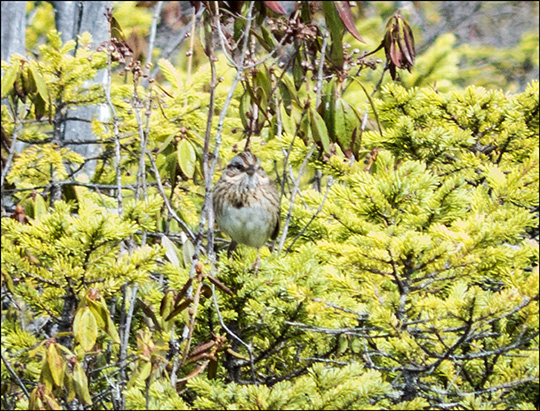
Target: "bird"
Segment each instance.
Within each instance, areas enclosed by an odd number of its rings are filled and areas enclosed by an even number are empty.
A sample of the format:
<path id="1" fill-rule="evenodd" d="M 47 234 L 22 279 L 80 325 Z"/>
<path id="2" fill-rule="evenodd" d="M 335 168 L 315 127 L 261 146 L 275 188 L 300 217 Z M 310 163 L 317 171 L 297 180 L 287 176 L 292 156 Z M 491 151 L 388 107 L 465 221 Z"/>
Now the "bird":
<path id="1" fill-rule="evenodd" d="M 280 227 L 280 197 L 275 182 L 271 180 L 261 166 L 259 158 L 250 152 L 244 151 L 234 157 L 227 165 L 213 190 L 213 205 L 216 221 L 220 229 L 233 239 L 229 247 L 229 256 L 239 243 L 252 247 L 257 248 L 257 257 L 254 267 L 257 273 L 260 260 L 260 249 L 268 239 L 276 240 Z"/>

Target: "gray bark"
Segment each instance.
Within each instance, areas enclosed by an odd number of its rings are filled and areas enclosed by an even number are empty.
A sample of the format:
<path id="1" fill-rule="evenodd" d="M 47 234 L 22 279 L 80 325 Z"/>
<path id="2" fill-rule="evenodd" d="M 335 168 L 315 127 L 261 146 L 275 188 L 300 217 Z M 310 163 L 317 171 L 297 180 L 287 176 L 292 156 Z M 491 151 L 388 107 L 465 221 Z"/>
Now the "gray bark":
<path id="1" fill-rule="evenodd" d="M 105 12 L 106 7 L 112 7 L 112 1 L 52 1 L 56 16 L 56 29 L 61 33 L 62 41 L 77 40 L 77 36 L 86 31 L 92 35 L 95 47 L 108 39 L 109 30 Z M 99 121 L 108 121 L 109 113 L 106 105 L 94 105 L 92 106 L 80 107 L 67 113 L 67 117 L 75 117 L 84 121 L 72 120 L 65 120 L 61 137 L 62 142 L 67 141 L 77 141 L 94 139 L 89 121 L 96 117 Z M 85 144 L 73 145 L 65 144 L 72 150 L 78 153 L 87 159 L 96 157 L 100 152 L 99 146 L 94 144 Z M 80 172 L 86 174 L 91 178 L 96 166 L 96 160 L 89 160 Z M 106 84 L 106 70 L 101 70 L 92 82 Z"/>
<path id="2" fill-rule="evenodd" d="M 26 17 L 26 1 L 1 1 L 1 59 L 5 61 L 9 61 L 12 54 L 17 53 L 23 55 L 25 54 L 25 39 Z"/>

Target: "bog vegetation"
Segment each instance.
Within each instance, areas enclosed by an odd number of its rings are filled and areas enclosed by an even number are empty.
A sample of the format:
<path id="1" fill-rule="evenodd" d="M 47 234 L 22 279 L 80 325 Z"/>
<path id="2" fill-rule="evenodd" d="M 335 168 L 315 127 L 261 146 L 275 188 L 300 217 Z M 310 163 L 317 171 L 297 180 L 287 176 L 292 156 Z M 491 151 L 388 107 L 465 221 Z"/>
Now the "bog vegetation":
<path id="1" fill-rule="evenodd" d="M 106 44 L 94 44 L 90 33 L 63 43 L 43 5 L 34 5 L 50 29 L 29 27 L 28 44 L 36 53 L 2 62 L 2 349 L 2 408 L 15 409 L 538 409 L 538 353 L 539 81 L 519 85 L 510 77 L 499 86 L 487 84 L 486 72 L 459 72 L 460 65 L 490 54 L 486 49 L 455 46 L 455 36 L 445 33 L 417 56 L 414 52 L 421 36 L 402 13 L 361 16 L 346 2 L 299 2 L 295 9 L 276 2 L 193 2 L 185 11 L 197 15 L 178 58 L 164 58 L 155 47 L 153 65 L 131 37 L 134 25 L 150 30 L 155 3 L 144 9 L 127 2 L 107 14 L 112 34 Z M 282 229 L 273 251 L 263 247 L 260 270 L 252 273 L 257 250 L 242 246 L 229 258 L 225 250 L 229 239 L 214 227 L 210 194 L 220 170 L 235 154 L 247 148 L 256 154 L 281 190 Z M 92 119 L 92 135 L 80 136 L 78 144 L 98 144 L 100 154 L 86 159 L 63 139 L 63 126 L 80 108 L 98 104 L 108 113 L 108 119 Z M 538 36 L 526 34 L 510 55 L 515 68 L 525 61 L 538 68 Z M 107 72 L 105 84 L 93 81 L 100 70 Z"/>

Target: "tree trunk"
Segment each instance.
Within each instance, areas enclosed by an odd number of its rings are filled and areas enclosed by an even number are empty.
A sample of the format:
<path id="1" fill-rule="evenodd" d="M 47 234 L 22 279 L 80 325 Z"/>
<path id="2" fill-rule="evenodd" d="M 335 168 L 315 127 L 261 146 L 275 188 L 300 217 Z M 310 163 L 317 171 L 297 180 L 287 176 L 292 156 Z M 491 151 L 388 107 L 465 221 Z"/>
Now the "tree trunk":
<path id="1" fill-rule="evenodd" d="M 25 39 L 26 17 L 26 1 L 1 1 L 1 59 L 5 61 L 10 61 L 10 56 L 15 53 L 23 55 L 25 54 Z"/>
<path id="2" fill-rule="evenodd" d="M 77 36 L 87 31 L 92 35 L 95 47 L 108 39 L 109 31 L 108 22 L 105 16 L 106 7 L 112 7 L 112 1 L 52 1 L 56 16 L 56 28 L 61 33 L 62 41 L 65 42 L 72 39 L 78 41 Z M 68 110 L 62 131 L 61 142 L 78 141 L 95 139 L 92 133 L 90 121 L 96 116 L 98 121 L 106 122 L 110 116 L 106 105 L 95 105 L 84 107 L 80 107 L 75 111 Z M 94 158 L 100 153 L 99 145 L 95 144 L 81 144 L 75 145 L 63 144 L 87 159 Z M 96 166 L 96 160 L 89 160 L 80 172 L 91 178 Z M 92 82 L 105 85 L 106 81 L 106 70 L 101 70 Z M 72 53 L 76 53 L 76 47 Z"/>

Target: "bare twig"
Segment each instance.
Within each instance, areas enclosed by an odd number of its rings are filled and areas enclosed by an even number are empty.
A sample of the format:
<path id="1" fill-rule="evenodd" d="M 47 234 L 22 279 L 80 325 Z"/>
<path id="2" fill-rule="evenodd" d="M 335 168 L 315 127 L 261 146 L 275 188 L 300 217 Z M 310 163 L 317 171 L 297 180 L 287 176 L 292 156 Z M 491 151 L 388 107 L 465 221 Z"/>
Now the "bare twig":
<path id="1" fill-rule="evenodd" d="M 15 126 L 13 131 L 11 144 L 9 152 L 8 157 L 5 164 L 1 174 L 1 180 L 0 191 L 3 196 L 4 190 L 4 185 L 5 179 L 10 169 L 13 158 L 16 151 L 15 147 L 16 145 L 17 139 L 22 129 L 22 125 L 19 120 L 18 115 L 15 115 Z"/>
<path id="2" fill-rule="evenodd" d="M 257 383 L 255 375 L 254 360 L 254 356 L 253 352 L 252 345 L 245 342 L 232 331 L 225 325 L 223 317 L 220 311 L 218 302 L 217 302 L 215 285 L 213 283 L 211 284 L 213 301 L 220 324 L 225 331 L 233 338 L 246 347 L 249 355 L 250 363 L 250 367 L 252 375 L 252 379 L 255 384 Z"/>
<path id="3" fill-rule="evenodd" d="M 304 227 L 297 235 L 289 246 L 285 252 L 286 253 L 288 253 L 292 248 L 295 243 L 303 234 L 321 211 L 326 201 L 329 191 L 329 190 L 333 183 L 333 179 L 331 176 L 328 178 L 326 190 L 322 201 L 320 205 L 314 214 L 308 222 Z"/>
<path id="4" fill-rule="evenodd" d="M 281 187 L 280 200 L 281 200 L 284 194 L 285 186 L 287 179 L 287 170 L 288 160 L 292 151 L 293 146 L 296 138 L 297 137 L 301 127 L 302 121 L 307 112 L 307 106 L 304 106 L 300 119 L 296 126 L 295 132 L 285 156 L 283 163 L 283 172 L 282 183 Z"/>
<path id="5" fill-rule="evenodd" d="M 185 39 L 188 32 L 192 31 L 192 23 L 190 23 L 175 37 L 176 41 L 172 42 L 162 53 L 161 57 L 165 59 L 169 58 L 173 53 L 181 44 Z M 160 70 L 159 66 L 155 66 L 148 77 L 155 77 L 159 70 Z M 196 17 L 192 20 L 194 21 L 201 16 L 205 8 L 201 7 L 198 13 L 193 12 Z"/>
<path id="6" fill-rule="evenodd" d="M 163 1 L 158 1 L 155 6 L 154 13 L 150 29 L 149 43 L 148 45 L 147 56 L 146 60 L 148 69 L 147 70 L 147 74 L 152 61 L 152 56 L 154 45 L 157 30 L 157 26 L 158 22 L 161 12 L 163 4 Z"/>
<path id="7" fill-rule="evenodd" d="M 316 106 L 314 107 L 319 107 L 322 91 L 323 74 L 323 70 L 324 64 L 325 53 L 328 41 L 328 33 L 325 33 L 323 37 L 323 43 L 321 49 L 321 53 L 318 71 L 317 80 Z"/>
<path id="8" fill-rule="evenodd" d="M 197 17 L 196 13 L 193 13 L 192 17 L 190 37 L 190 42 L 188 52 L 188 64 L 186 81 L 186 85 L 189 86 L 190 85 L 192 65 L 193 51 L 196 23 L 196 17 Z M 188 107 L 187 106 L 188 100 L 187 94 L 184 103 L 184 108 Z"/>
<path id="9" fill-rule="evenodd" d="M 155 162 L 153 158 L 151 153 L 146 149 L 146 153 L 151 163 L 152 169 L 154 173 L 158 188 L 158 190 L 162 197 L 164 201 L 166 207 L 170 215 L 181 225 L 183 229 L 192 241 L 195 241 L 195 236 L 189 227 L 176 213 L 171 206 L 163 187 L 161 182 L 161 178 Z"/>
<path id="10" fill-rule="evenodd" d="M 4 353 L 2 350 L 1 354 L 2 362 L 3 360 L 5 366 L 11 375 L 12 375 L 16 382 L 21 388 L 27 398 L 30 398 L 30 395 L 28 391 L 24 385 L 21 380 L 15 372 L 4 355 Z"/>
<path id="11" fill-rule="evenodd" d="M 300 168 L 296 182 L 291 195 L 290 204 L 288 212 L 283 229 L 283 230 L 279 245 L 278 252 L 281 252 L 286 238 L 294 205 L 294 201 L 299 188 L 301 177 L 308 162 L 316 147 L 317 147 L 314 143 L 312 147 L 306 156 Z"/>
<path id="12" fill-rule="evenodd" d="M 132 290 L 132 294 L 130 300 L 130 305 L 126 316 L 122 335 L 121 336 L 121 342 L 119 359 L 122 370 L 121 377 L 122 381 L 121 381 L 123 388 L 127 382 L 126 371 L 127 349 L 128 347 L 129 337 L 136 297 L 138 290 L 138 286 L 139 285 L 135 284 Z M 128 285 L 127 282 L 124 289 L 124 302 L 127 297 Z M 122 409 L 125 409 L 125 396 L 122 395 Z"/>
<path id="13" fill-rule="evenodd" d="M 108 54 L 107 71 L 107 83 L 104 87 L 104 92 L 113 120 L 113 124 L 115 147 L 115 164 L 116 176 L 117 204 L 119 216 L 123 214 L 122 182 L 121 175 L 121 155 L 120 144 L 119 119 L 117 116 L 116 110 L 112 102 L 111 94 L 112 80 L 112 59 L 110 51 Z M 111 34 L 109 31 L 109 39 L 111 38 Z"/>

